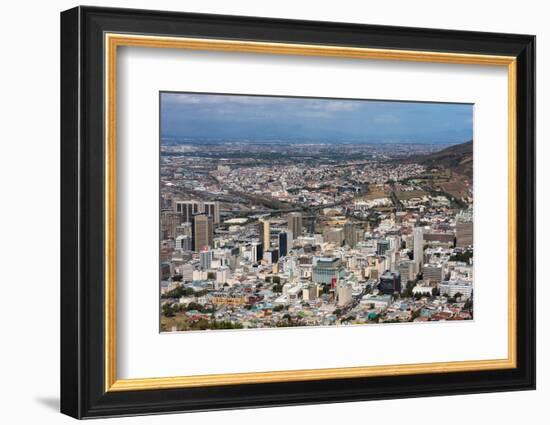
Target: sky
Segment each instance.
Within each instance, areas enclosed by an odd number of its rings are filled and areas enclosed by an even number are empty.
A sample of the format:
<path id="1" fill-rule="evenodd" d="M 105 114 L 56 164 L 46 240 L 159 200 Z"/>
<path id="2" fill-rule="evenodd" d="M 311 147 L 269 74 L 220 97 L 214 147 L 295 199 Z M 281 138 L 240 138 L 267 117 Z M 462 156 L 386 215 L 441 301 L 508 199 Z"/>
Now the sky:
<path id="1" fill-rule="evenodd" d="M 383 101 L 313 98 L 305 98 L 161 92 L 161 137 L 175 139 L 227 139 L 276 140 L 327 141 L 425 143 L 460 143 L 473 140 L 473 105 L 465 104 Z"/>

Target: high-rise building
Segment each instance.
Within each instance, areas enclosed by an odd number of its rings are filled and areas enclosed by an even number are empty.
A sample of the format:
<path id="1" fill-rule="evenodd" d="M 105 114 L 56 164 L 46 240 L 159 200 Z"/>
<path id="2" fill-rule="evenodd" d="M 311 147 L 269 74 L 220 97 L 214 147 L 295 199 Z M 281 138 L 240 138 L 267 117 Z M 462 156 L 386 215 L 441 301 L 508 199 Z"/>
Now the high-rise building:
<path id="1" fill-rule="evenodd" d="M 251 261 L 254 262 L 259 262 L 263 257 L 263 248 L 261 243 L 256 242 L 252 242 L 251 247 Z"/>
<path id="2" fill-rule="evenodd" d="M 390 241 L 386 239 L 379 239 L 377 243 L 377 254 L 379 255 L 383 255 L 389 250 L 390 246 Z"/>
<path id="3" fill-rule="evenodd" d="M 355 248 L 356 245 L 358 241 L 357 232 L 355 225 L 351 222 L 347 222 L 344 226 L 344 236 L 345 244 L 349 246 L 351 248 Z"/>
<path id="4" fill-rule="evenodd" d="M 333 282 L 333 278 L 337 280 L 343 276 L 343 268 L 341 264 L 341 260 L 338 258 L 320 258 L 317 262 L 312 269 L 312 278 L 313 282 L 317 283 L 326 284 L 330 284 Z"/>
<path id="5" fill-rule="evenodd" d="M 263 252 L 263 259 L 269 264 L 273 264 L 277 262 L 279 258 L 279 251 L 276 249 L 269 249 L 269 250 Z"/>
<path id="6" fill-rule="evenodd" d="M 287 255 L 288 251 L 288 233 L 286 232 L 281 232 L 278 237 L 279 247 L 279 253 L 281 257 L 285 257 Z"/>
<path id="7" fill-rule="evenodd" d="M 189 236 L 191 239 L 192 235 L 192 226 L 190 222 L 183 222 L 175 228 L 175 236 L 176 238 L 181 235 Z"/>
<path id="8" fill-rule="evenodd" d="M 182 214 L 183 222 L 191 222 L 193 215 L 201 213 L 200 208 L 200 202 L 196 201 L 175 201 L 174 206 L 175 212 Z"/>
<path id="9" fill-rule="evenodd" d="M 387 270 L 380 276 L 378 288 L 381 293 L 386 294 L 392 294 L 395 292 L 401 292 L 401 277 L 399 272 L 392 272 Z"/>
<path id="10" fill-rule="evenodd" d="M 193 232 L 192 239 L 192 246 L 194 251 L 199 251 L 205 248 L 205 247 L 209 248 L 213 247 L 213 223 L 211 218 L 204 214 L 201 214 L 192 216 L 192 228 Z"/>
<path id="11" fill-rule="evenodd" d="M 344 230 L 341 228 L 326 228 L 324 232 L 324 236 L 325 236 L 327 242 L 340 246 L 344 243 Z"/>
<path id="12" fill-rule="evenodd" d="M 174 239 L 177 235 L 177 228 L 183 221 L 183 216 L 181 213 L 175 212 L 169 210 L 161 211 L 160 217 L 160 221 L 161 239 Z"/>
<path id="13" fill-rule="evenodd" d="M 302 297 L 304 301 L 308 301 L 315 300 L 317 297 L 317 288 L 315 284 L 309 284 L 305 285 L 302 290 Z"/>
<path id="14" fill-rule="evenodd" d="M 177 250 L 188 251 L 192 250 L 192 239 L 190 236 L 186 235 L 178 235 L 180 236 L 176 237 L 175 243 L 175 247 Z"/>
<path id="15" fill-rule="evenodd" d="M 213 253 L 210 249 L 206 248 L 200 251 L 200 265 L 201 269 L 206 270 L 210 269 L 212 266 L 212 261 Z"/>
<path id="16" fill-rule="evenodd" d="M 403 260 L 397 263 L 397 271 L 399 271 L 403 283 L 405 283 L 410 280 L 414 280 L 416 276 L 415 265 L 414 261 L 408 260 Z"/>
<path id="17" fill-rule="evenodd" d="M 190 264 L 185 264 L 181 267 L 181 271 L 182 279 L 185 282 L 191 282 L 193 279 L 193 273 L 194 269 L 192 265 Z"/>
<path id="18" fill-rule="evenodd" d="M 443 275 L 444 271 L 441 264 L 433 264 L 427 263 L 429 264 L 424 265 L 422 270 L 423 276 L 423 280 L 431 282 L 440 283 L 443 279 Z"/>
<path id="19" fill-rule="evenodd" d="M 464 248 L 468 247 L 473 246 L 473 218 L 471 212 L 466 211 L 461 213 L 457 214 L 456 221 L 455 233 L 456 239 L 456 247 L 460 248 Z"/>
<path id="20" fill-rule="evenodd" d="M 214 201 L 212 202 L 203 202 L 202 207 L 203 205 L 203 212 L 207 215 L 212 218 L 214 224 L 219 224 L 220 222 L 220 211 L 219 202 Z"/>
<path id="21" fill-rule="evenodd" d="M 298 212 L 290 212 L 287 217 L 288 221 L 288 227 L 290 231 L 291 231 L 294 238 L 297 238 L 302 235 L 302 214 Z"/>
<path id="22" fill-rule="evenodd" d="M 415 227 L 413 233 L 413 259 L 416 265 L 416 271 L 420 273 L 423 263 L 423 242 L 424 244 L 423 235 L 423 228 L 419 227 Z"/>
<path id="23" fill-rule="evenodd" d="M 217 270 L 216 275 L 216 282 L 219 284 L 223 284 L 227 283 L 228 280 L 230 275 L 230 271 L 228 267 L 226 266 L 222 266 Z"/>
<path id="24" fill-rule="evenodd" d="M 342 282 L 337 285 L 337 305 L 341 307 L 344 306 L 348 305 L 352 300 L 352 286 L 350 283 L 346 282 Z"/>
<path id="25" fill-rule="evenodd" d="M 190 201 L 175 201 L 174 206 L 175 212 L 182 214 L 183 222 L 191 222 L 193 215 L 199 214 L 203 213 L 212 218 L 214 224 L 220 224 L 220 213 L 219 202 L 215 201 L 198 201 L 192 200 Z"/>
<path id="26" fill-rule="evenodd" d="M 263 261 L 267 263 L 268 264 L 272 264 L 273 262 L 272 251 L 270 250 L 266 250 L 268 251 L 264 251 L 263 256 Z"/>
<path id="27" fill-rule="evenodd" d="M 270 248 L 270 240 L 271 236 L 270 223 L 268 220 L 260 220 L 259 222 L 259 226 L 260 240 L 262 245 L 263 251 L 264 252 L 268 251 Z"/>

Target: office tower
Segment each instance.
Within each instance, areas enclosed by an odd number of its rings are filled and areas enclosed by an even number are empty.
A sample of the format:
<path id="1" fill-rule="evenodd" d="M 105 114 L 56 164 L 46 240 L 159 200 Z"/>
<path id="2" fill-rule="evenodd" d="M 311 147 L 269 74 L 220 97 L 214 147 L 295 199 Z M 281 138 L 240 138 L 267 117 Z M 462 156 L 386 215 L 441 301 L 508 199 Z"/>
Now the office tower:
<path id="1" fill-rule="evenodd" d="M 343 228 L 328 228 L 324 230 L 324 235 L 325 237 L 327 242 L 332 243 L 338 246 L 341 246 L 344 242 L 345 237 Z"/>
<path id="2" fill-rule="evenodd" d="M 181 267 L 181 271 L 182 279 L 185 282 L 191 282 L 193 279 L 193 273 L 194 269 L 192 265 L 190 264 L 185 264 Z"/>
<path id="3" fill-rule="evenodd" d="M 254 262 L 259 262 L 263 257 L 263 248 L 261 243 L 256 242 L 252 242 L 251 247 L 251 261 Z"/>
<path id="4" fill-rule="evenodd" d="M 213 223 L 211 218 L 204 214 L 201 214 L 192 216 L 192 228 L 193 232 L 192 239 L 192 247 L 195 252 L 199 251 L 205 248 L 213 247 Z"/>
<path id="5" fill-rule="evenodd" d="M 347 283 L 341 283 L 337 285 L 337 305 L 340 307 L 348 305 L 352 300 L 352 286 L 351 284 L 346 282 Z"/>
<path id="6" fill-rule="evenodd" d="M 186 235 L 180 235 L 176 238 L 175 243 L 176 241 L 175 246 L 176 250 L 187 251 L 193 250 L 192 249 L 192 239 L 190 236 Z"/>
<path id="7" fill-rule="evenodd" d="M 192 226 L 190 222 L 183 222 L 175 228 L 175 236 L 176 238 L 181 235 L 192 237 Z"/>
<path id="8" fill-rule="evenodd" d="M 220 213 L 219 202 L 214 201 L 210 202 L 211 201 L 207 202 L 204 202 L 202 205 L 203 209 L 202 213 L 203 212 L 208 216 L 212 218 L 214 224 L 219 224 L 220 222 Z"/>
<path id="9" fill-rule="evenodd" d="M 389 250 L 390 244 L 389 240 L 385 239 L 379 239 L 377 243 L 377 254 L 379 255 L 383 255 Z"/>
<path id="10" fill-rule="evenodd" d="M 273 262 L 272 251 L 270 250 L 268 250 L 263 253 L 263 260 L 268 264 L 272 264 Z"/>
<path id="11" fill-rule="evenodd" d="M 183 216 L 181 213 L 175 212 L 169 210 L 167 211 L 162 211 L 160 215 L 160 221 L 161 239 L 173 239 L 177 236 L 176 231 L 177 227 L 183 222 Z"/>
<path id="12" fill-rule="evenodd" d="M 354 248 L 356 246 L 357 242 L 357 232 L 355 226 L 352 222 L 347 222 L 344 226 L 344 236 L 345 244 L 349 246 L 350 248 Z"/>
<path id="13" fill-rule="evenodd" d="M 420 227 L 415 227 L 413 233 L 413 259 L 415 263 L 416 267 L 416 273 L 420 272 L 422 267 L 423 261 L 423 229 Z"/>
<path id="14" fill-rule="evenodd" d="M 401 278 L 399 272 L 393 272 L 386 270 L 380 277 L 378 287 L 379 291 L 385 294 L 392 294 L 395 292 L 401 292 Z"/>
<path id="15" fill-rule="evenodd" d="M 395 250 L 394 249 L 390 249 L 390 250 L 386 252 L 386 256 L 388 260 L 389 264 L 389 266 L 388 268 L 392 271 L 396 271 L 397 264 L 397 254 Z"/>
<path id="16" fill-rule="evenodd" d="M 455 234 L 456 238 L 456 247 L 460 248 L 464 248 L 468 247 L 473 246 L 473 217 L 471 212 L 466 211 L 458 214 L 457 213 L 456 220 Z"/>
<path id="17" fill-rule="evenodd" d="M 259 223 L 260 228 L 259 231 L 260 235 L 260 239 L 262 246 L 263 252 L 265 252 L 269 250 L 270 246 L 270 239 L 271 235 L 270 226 L 270 222 L 267 220 L 260 220 Z"/>
<path id="18" fill-rule="evenodd" d="M 190 222 L 193 216 L 197 214 L 203 214 L 203 213 L 212 218 L 214 224 L 219 224 L 220 220 L 220 213 L 219 202 L 215 201 L 198 201 L 192 200 L 190 201 L 175 201 L 174 206 L 175 212 L 182 214 L 183 222 Z"/>
<path id="19" fill-rule="evenodd" d="M 308 301 L 315 300 L 317 297 L 317 288 L 315 284 L 308 284 L 303 287 L 302 292 L 302 297 L 304 301 Z"/>
<path id="20" fill-rule="evenodd" d="M 213 253 L 210 249 L 206 248 L 205 248 L 200 251 L 200 266 L 202 270 L 207 270 L 211 268 L 212 266 L 212 259 Z"/>
<path id="21" fill-rule="evenodd" d="M 193 215 L 201 213 L 200 208 L 200 203 L 197 201 L 175 201 L 174 206 L 175 212 L 182 214 L 183 222 L 191 222 Z"/>
<path id="22" fill-rule="evenodd" d="M 444 271 L 441 264 L 425 264 L 422 271 L 423 275 L 423 280 L 431 282 L 440 283 L 443 279 L 443 275 Z"/>
<path id="23" fill-rule="evenodd" d="M 397 263 L 397 271 L 399 271 L 403 283 L 407 283 L 407 281 L 411 280 L 411 281 L 415 279 L 416 275 L 415 269 L 415 265 L 414 261 L 408 260 L 404 260 Z"/>
<path id="24" fill-rule="evenodd" d="M 216 275 L 216 282 L 220 284 L 226 284 L 228 280 L 230 275 L 230 271 L 228 267 L 226 266 L 222 266 L 217 270 Z"/>
<path id="25" fill-rule="evenodd" d="M 287 255 L 288 251 L 288 233 L 286 232 L 281 232 L 278 237 L 279 243 L 279 253 L 281 257 L 285 257 Z"/>
<path id="26" fill-rule="evenodd" d="M 341 264 L 341 260 L 338 258 L 320 258 L 317 262 L 312 269 L 312 278 L 313 282 L 317 283 L 326 284 L 331 284 L 335 278 L 337 281 L 343 274 L 343 268 Z"/>
<path id="27" fill-rule="evenodd" d="M 302 214 L 298 212 L 291 212 L 293 213 L 289 213 L 287 218 L 288 222 L 288 227 L 290 231 L 291 231 L 294 238 L 297 238 L 302 235 Z"/>
<path id="28" fill-rule="evenodd" d="M 277 263 L 277 262 L 279 258 L 279 251 L 276 249 L 271 249 L 263 252 L 263 258 L 268 264 L 272 264 Z"/>
<path id="29" fill-rule="evenodd" d="M 394 251 L 396 252 L 400 251 L 401 247 L 401 239 L 400 237 L 396 235 L 392 235 L 387 238 L 389 241 L 389 248 Z"/>

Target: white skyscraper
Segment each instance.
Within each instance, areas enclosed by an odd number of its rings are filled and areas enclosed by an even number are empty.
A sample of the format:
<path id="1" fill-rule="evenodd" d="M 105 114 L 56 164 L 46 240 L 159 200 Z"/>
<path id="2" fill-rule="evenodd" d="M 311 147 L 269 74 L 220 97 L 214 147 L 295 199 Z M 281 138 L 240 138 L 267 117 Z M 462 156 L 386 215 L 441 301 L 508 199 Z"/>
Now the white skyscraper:
<path id="1" fill-rule="evenodd" d="M 270 239 L 271 235 L 270 230 L 270 222 L 267 220 L 261 220 L 259 221 L 260 227 L 260 239 L 264 253 L 270 249 Z"/>
<path id="2" fill-rule="evenodd" d="M 413 236 L 414 240 L 413 245 L 413 257 L 416 267 L 416 272 L 420 272 L 423 262 L 423 228 L 417 226 L 414 230 Z"/>

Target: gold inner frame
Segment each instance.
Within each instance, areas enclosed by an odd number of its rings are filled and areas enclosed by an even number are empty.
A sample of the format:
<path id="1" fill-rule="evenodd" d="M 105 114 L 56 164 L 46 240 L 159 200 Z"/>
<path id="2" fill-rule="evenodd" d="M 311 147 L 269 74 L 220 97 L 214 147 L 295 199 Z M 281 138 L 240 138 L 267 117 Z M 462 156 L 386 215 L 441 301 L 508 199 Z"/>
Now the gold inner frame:
<path id="1" fill-rule="evenodd" d="M 504 56 L 350 47 L 191 38 L 169 37 L 105 33 L 105 135 L 105 301 L 105 391 L 125 391 L 260 383 L 382 376 L 491 370 L 515 368 L 517 364 L 516 349 L 516 283 L 516 113 L 516 57 Z M 116 194 L 117 182 L 116 178 L 117 68 L 117 50 L 119 46 L 241 52 L 271 54 L 334 57 L 400 61 L 502 66 L 507 68 L 508 76 L 508 304 L 508 357 L 504 359 L 351 367 L 244 373 L 122 379 L 117 379 L 116 270 L 117 261 L 116 250 Z"/>

